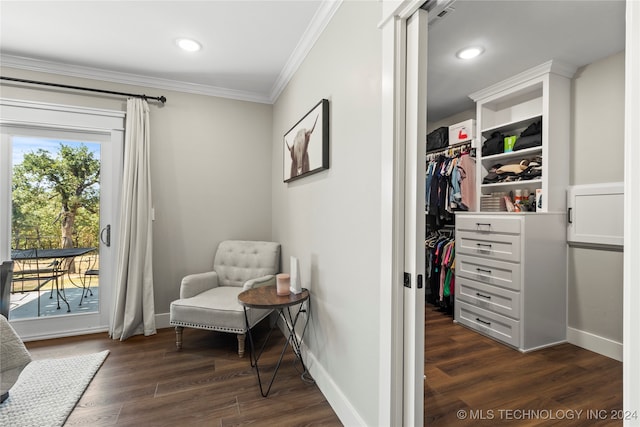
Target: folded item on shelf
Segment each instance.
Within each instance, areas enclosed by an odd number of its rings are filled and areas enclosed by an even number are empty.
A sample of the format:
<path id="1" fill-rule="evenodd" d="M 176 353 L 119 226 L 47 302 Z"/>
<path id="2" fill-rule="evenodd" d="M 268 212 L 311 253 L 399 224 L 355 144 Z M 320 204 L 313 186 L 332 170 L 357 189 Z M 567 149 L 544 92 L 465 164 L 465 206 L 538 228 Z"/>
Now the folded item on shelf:
<path id="1" fill-rule="evenodd" d="M 542 122 L 543 121 L 539 120 L 531 124 L 522 132 L 521 131 L 520 137 L 530 136 L 533 135 L 540 134 L 542 131 Z"/>
<path id="2" fill-rule="evenodd" d="M 542 176 L 542 168 L 541 166 L 539 167 L 533 167 L 529 168 L 521 174 L 520 173 L 520 177 L 524 180 L 536 179 Z"/>
<path id="3" fill-rule="evenodd" d="M 522 159 L 517 162 L 506 164 L 496 164 L 491 167 L 486 175 L 483 179 L 482 184 L 488 184 L 537 179 L 542 176 L 542 161 L 541 157 L 537 156 L 530 159 Z"/>
<path id="4" fill-rule="evenodd" d="M 495 183 L 500 181 L 500 177 L 497 173 L 493 172 L 489 172 L 484 178 L 483 180 L 483 184 L 488 184 Z"/>
<path id="5" fill-rule="evenodd" d="M 491 134 L 490 138 L 485 141 L 482 147 L 482 156 L 486 156 L 490 155 L 499 154 L 504 152 L 504 135 L 497 131 L 496 131 Z"/>
<path id="6" fill-rule="evenodd" d="M 501 168 L 496 169 L 496 173 L 499 174 L 511 173 L 514 174 L 519 174 L 526 170 L 529 165 L 529 160 L 524 159 L 519 162 L 505 165 L 500 167 Z"/>
<path id="7" fill-rule="evenodd" d="M 501 164 L 495 164 L 489 169 L 488 173 L 483 179 L 483 184 L 488 184 L 492 183 L 499 182 L 500 178 L 500 177 L 496 172 L 496 170 L 502 166 Z"/>
<path id="8" fill-rule="evenodd" d="M 517 139 L 513 147 L 513 151 L 515 151 L 533 147 L 542 145 L 542 137 L 541 133 L 532 135 L 522 136 Z"/>

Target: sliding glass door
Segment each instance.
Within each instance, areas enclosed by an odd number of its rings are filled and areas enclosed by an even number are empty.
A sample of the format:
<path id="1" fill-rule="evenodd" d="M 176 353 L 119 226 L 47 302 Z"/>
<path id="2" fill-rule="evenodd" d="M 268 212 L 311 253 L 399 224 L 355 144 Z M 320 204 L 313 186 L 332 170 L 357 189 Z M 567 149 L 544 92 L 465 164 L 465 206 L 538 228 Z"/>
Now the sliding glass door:
<path id="1" fill-rule="evenodd" d="M 11 254 L 14 261 L 14 276 L 11 295 L 9 320 L 14 320 L 98 312 L 100 296 L 99 275 L 100 263 L 99 250 L 101 143 L 94 138 L 82 140 L 58 137 L 58 131 L 46 131 L 47 136 L 36 136 L 32 130 L 24 129 L 20 134 L 10 136 L 11 162 Z"/>
<path id="2" fill-rule="evenodd" d="M 63 120 L 56 124 L 6 120 L 5 114 L 15 113 L 3 107 L 2 136 L 0 143 L 0 227 L 3 236 L 0 249 L 0 259 L 14 259 L 14 274 L 11 292 L 9 320 L 23 339 L 37 339 L 107 330 L 112 309 L 112 279 L 115 268 L 115 234 L 122 162 L 122 128 L 101 129 L 81 125 L 82 115 L 65 114 Z M 117 118 L 114 123 L 122 123 L 123 113 Z M 43 109 L 49 114 L 52 106 L 46 105 Z M 28 109 L 16 112 L 30 115 Z"/>

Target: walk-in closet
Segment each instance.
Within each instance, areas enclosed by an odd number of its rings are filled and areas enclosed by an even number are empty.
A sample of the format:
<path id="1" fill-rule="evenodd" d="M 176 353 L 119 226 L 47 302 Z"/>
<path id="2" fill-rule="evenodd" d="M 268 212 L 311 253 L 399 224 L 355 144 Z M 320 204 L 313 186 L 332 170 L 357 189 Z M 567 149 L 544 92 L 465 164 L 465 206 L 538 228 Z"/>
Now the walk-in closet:
<path id="1" fill-rule="evenodd" d="M 566 237 L 576 232 L 576 220 L 590 228 L 602 222 L 604 233 L 620 234 L 622 172 L 600 167 L 605 158 L 608 165 L 623 165 L 624 138 L 624 30 L 624 2 L 584 1 L 534 2 L 454 1 L 426 4 L 429 11 L 427 83 L 427 134 L 425 138 L 425 303 L 430 317 L 435 311 L 456 326 L 493 340 L 513 352 L 514 358 L 561 346 L 579 347 L 615 361 L 622 362 L 622 246 L 617 234 L 587 242 Z M 470 60 L 456 57 L 465 47 L 475 47 L 480 55 Z M 426 388 L 431 377 L 440 380 L 425 360 Z M 427 325 L 425 344 L 429 350 L 429 331 Z M 589 231 L 582 230 L 581 236 L 588 240 Z M 607 296 L 595 294 L 606 287 Z M 611 273 L 612 277 L 603 277 L 602 270 Z M 430 403 L 425 396 L 426 414 Z M 576 202 L 576 192 L 584 198 Z"/>

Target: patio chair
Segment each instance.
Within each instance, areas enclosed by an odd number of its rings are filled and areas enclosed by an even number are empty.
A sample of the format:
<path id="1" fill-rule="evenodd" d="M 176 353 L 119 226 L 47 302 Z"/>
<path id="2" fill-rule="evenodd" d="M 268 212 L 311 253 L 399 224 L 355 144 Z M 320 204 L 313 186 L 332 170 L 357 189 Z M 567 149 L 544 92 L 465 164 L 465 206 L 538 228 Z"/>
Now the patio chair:
<path id="1" fill-rule="evenodd" d="M 16 287 L 19 282 L 20 286 L 20 292 L 25 293 L 25 284 L 28 284 L 27 291 L 34 291 L 38 292 L 38 317 L 40 314 L 40 305 L 39 301 L 41 289 L 47 284 L 51 284 L 50 298 L 53 298 L 53 292 L 55 287 L 58 300 L 58 308 L 60 308 L 59 299 L 61 291 L 64 295 L 64 288 L 60 286 L 59 281 L 62 275 L 64 275 L 69 266 L 67 262 L 55 259 L 43 257 L 43 251 L 50 249 L 44 246 L 38 227 L 26 228 L 19 231 L 14 240 L 14 246 L 12 249 L 12 258 L 14 258 L 15 263 L 12 282 L 13 286 L 12 293 L 17 292 Z M 67 302 L 68 313 L 71 310 Z M 66 303 L 66 298 L 62 298 Z"/>
<path id="2" fill-rule="evenodd" d="M 82 292 L 79 304 L 81 306 L 84 298 L 88 298 L 88 296 L 93 296 L 93 292 L 91 289 L 91 283 L 94 278 L 99 278 L 99 269 L 97 268 L 98 264 L 98 257 L 97 252 L 92 252 L 81 257 L 81 259 L 77 261 L 80 281 L 82 285 Z"/>
<path id="3" fill-rule="evenodd" d="M 14 261 L 4 261 L 0 266 L 0 315 L 3 315 L 7 320 L 9 316 L 10 306 L 10 293 L 12 280 L 13 270 Z"/>
<path id="4" fill-rule="evenodd" d="M 21 286 L 20 292 L 24 294 L 25 283 L 31 284 L 35 283 L 35 288 L 30 290 L 38 291 L 44 286 L 58 277 L 58 266 L 55 260 L 44 259 L 39 255 L 39 251 L 45 249 L 38 227 L 21 229 L 16 235 L 12 251 L 21 252 L 20 260 L 16 260 L 16 264 L 14 269 L 13 286 L 12 292 L 16 293 L 16 286 L 19 282 Z"/>

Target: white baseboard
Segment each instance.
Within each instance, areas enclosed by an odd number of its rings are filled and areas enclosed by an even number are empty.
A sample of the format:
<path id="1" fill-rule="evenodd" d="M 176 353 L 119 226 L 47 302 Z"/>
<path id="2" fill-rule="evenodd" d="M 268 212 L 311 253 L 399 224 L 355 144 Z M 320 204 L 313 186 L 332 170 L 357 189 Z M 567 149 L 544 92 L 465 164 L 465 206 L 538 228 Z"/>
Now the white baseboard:
<path id="1" fill-rule="evenodd" d="M 329 374 L 303 341 L 302 347 L 303 359 L 306 366 L 318 387 L 344 426 L 366 426 L 365 421 L 356 410 Z M 287 331 L 286 326 L 282 324 L 282 319 L 278 319 L 278 326 L 287 337 Z"/>
<path id="2" fill-rule="evenodd" d="M 155 317 L 156 329 L 160 329 L 167 328 L 171 327 L 170 322 L 169 324 L 170 317 L 169 313 L 163 313 L 161 314 L 156 314 Z"/>
<path id="3" fill-rule="evenodd" d="M 304 362 L 320 390 L 344 426 L 366 426 L 365 422 L 336 384 L 328 373 L 306 346 L 302 345 Z"/>
<path id="4" fill-rule="evenodd" d="M 588 332 L 568 327 L 567 330 L 567 341 L 572 344 L 614 359 L 620 361 L 623 359 L 623 344 Z"/>
<path id="5" fill-rule="evenodd" d="M 303 342 L 302 347 L 303 358 L 306 366 L 318 387 L 344 426 L 366 426 L 365 422 L 352 405 L 344 394 L 333 380 L 330 375 L 319 362 L 311 351 Z M 156 327 L 158 329 L 167 328 L 171 327 L 169 323 L 169 312 L 155 315 Z M 280 329 L 286 337 L 288 333 L 286 327 L 282 322 L 282 319 L 278 319 L 278 325 Z"/>
<path id="6" fill-rule="evenodd" d="M 20 334 L 20 338 L 23 342 L 27 342 L 44 340 L 68 337 L 73 336 L 87 335 L 91 334 L 102 333 L 106 333 L 110 330 L 108 326 L 104 326 L 104 327 L 86 328 L 74 330 L 69 330 L 62 333 L 45 333 L 41 334 L 35 333 L 26 333 Z"/>

